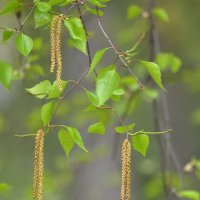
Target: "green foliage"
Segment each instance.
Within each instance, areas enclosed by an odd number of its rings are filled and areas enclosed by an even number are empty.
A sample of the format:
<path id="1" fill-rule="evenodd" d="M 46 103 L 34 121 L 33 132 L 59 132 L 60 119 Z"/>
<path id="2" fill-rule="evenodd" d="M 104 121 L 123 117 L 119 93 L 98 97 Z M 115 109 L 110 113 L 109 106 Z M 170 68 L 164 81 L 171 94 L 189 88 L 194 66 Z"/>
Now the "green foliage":
<path id="1" fill-rule="evenodd" d="M 13 34 L 13 32 L 11 31 L 4 31 L 3 33 L 2 40 L 5 42 L 11 38 Z"/>
<path id="2" fill-rule="evenodd" d="M 178 72 L 180 68 L 182 63 L 180 59 L 181 58 L 179 58 L 171 53 L 159 53 L 156 57 L 156 62 L 161 68 L 161 70 L 165 70 L 168 66 L 169 68 L 170 69 L 172 73 L 174 73 Z"/>
<path id="3" fill-rule="evenodd" d="M 146 134 L 142 134 L 140 135 L 133 135 L 132 138 L 132 146 L 133 148 L 144 156 L 146 156 L 146 154 L 149 144 L 149 136 Z"/>
<path id="4" fill-rule="evenodd" d="M 59 90 L 57 84 L 57 83 L 55 80 L 51 87 L 49 92 L 48 99 L 57 98 L 61 97 L 62 93 L 63 92 Z M 62 85 L 63 90 L 67 87 L 68 81 L 63 81 L 62 79 L 61 83 L 61 87 Z"/>
<path id="5" fill-rule="evenodd" d="M 169 17 L 167 12 L 165 12 L 167 11 L 162 8 L 154 8 L 153 14 L 161 20 L 165 22 L 169 22 Z"/>
<path id="6" fill-rule="evenodd" d="M 93 134 L 96 133 L 94 134 L 104 135 L 105 133 L 105 127 L 103 123 L 104 122 L 99 121 L 101 122 L 98 122 L 89 126 L 88 131 L 89 133 Z"/>
<path id="7" fill-rule="evenodd" d="M 200 199 L 200 195 L 199 192 L 192 190 L 183 190 L 185 191 L 181 191 L 179 194 L 180 197 L 189 199 L 194 200 L 199 200 Z"/>
<path id="8" fill-rule="evenodd" d="M 102 49 L 101 49 L 95 53 L 94 57 L 91 64 L 90 69 L 88 74 L 89 74 L 93 71 L 100 61 L 105 53 L 108 49 L 109 48 L 104 48 Z"/>
<path id="9" fill-rule="evenodd" d="M 27 56 L 31 51 L 33 47 L 33 43 L 32 39 L 28 36 L 22 33 L 20 34 L 16 37 L 15 44 L 17 49 L 25 56 Z"/>
<path id="10" fill-rule="evenodd" d="M 28 89 L 26 89 L 26 91 L 38 98 L 41 99 L 45 98 L 49 95 L 50 91 L 51 85 L 50 81 L 46 80 L 44 81 L 43 81 L 37 84 L 33 87 Z"/>
<path id="11" fill-rule="evenodd" d="M 130 20 L 135 18 L 141 14 L 143 10 L 142 9 L 142 8 L 136 5 L 132 5 L 128 7 L 127 14 L 127 18 Z"/>
<path id="12" fill-rule="evenodd" d="M 36 8 L 34 12 L 35 26 L 35 28 L 37 28 L 41 26 L 47 25 L 51 20 L 52 18 L 51 14 L 50 14 L 47 12 L 42 12 L 38 9 Z"/>
<path id="13" fill-rule="evenodd" d="M 132 123 L 132 124 L 125 126 L 119 126 L 115 128 L 115 131 L 120 134 L 122 134 L 126 133 L 130 131 L 133 131 L 131 130 L 135 127 L 135 123 Z"/>
<path id="14" fill-rule="evenodd" d="M 5 62 L 1 61 L 0 62 L 0 81 L 4 86 L 5 87 L 8 89 L 10 88 L 13 78 L 13 73 L 12 66 L 9 64 Z"/>
<path id="15" fill-rule="evenodd" d="M 64 24 L 69 32 L 69 33 L 71 37 L 69 43 L 71 45 L 77 48 L 84 53 L 87 54 L 86 47 L 86 34 L 82 23 L 80 19 L 81 18 L 75 17 L 71 17 L 69 18 L 64 20 Z"/>
<path id="16" fill-rule="evenodd" d="M 149 73 L 152 78 L 155 82 L 161 89 L 165 90 L 165 89 L 162 83 L 161 77 L 161 73 L 160 68 L 157 64 L 153 62 L 141 61 L 141 62 L 144 66 L 145 68 Z"/>
<path id="17" fill-rule="evenodd" d="M 67 157 L 68 157 L 70 152 L 74 145 L 75 144 L 77 144 L 80 148 L 86 152 L 87 152 L 87 149 L 86 149 L 84 144 L 82 140 L 82 138 L 78 130 L 75 128 L 67 126 L 62 126 L 65 128 L 60 129 L 59 133 L 57 134 L 59 134 L 59 138 L 60 144 L 61 144 L 63 148 L 66 153 Z"/>
<path id="18" fill-rule="evenodd" d="M 117 89 L 119 84 L 120 78 L 117 72 L 116 71 L 115 66 L 111 65 L 111 66 L 104 68 L 99 72 L 96 83 L 96 92 L 99 102 L 99 106 L 103 105 L 112 95 L 115 90 Z"/>
<path id="19" fill-rule="evenodd" d="M 20 6 L 20 5 L 19 1 L 15 0 L 13 0 L 7 4 L 4 8 L 0 10 L 0 15 L 3 15 L 10 12 L 17 10 Z"/>
<path id="20" fill-rule="evenodd" d="M 50 101 L 52 102 L 49 102 L 43 105 L 41 111 L 41 116 L 43 123 L 44 127 L 45 126 L 49 123 L 49 119 L 50 120 L 54 110 L 55 106 L 55 101 Z"/>
<path id="21" fill-rule="evenodd" d="M 48 3 L 44 2 L 37 2 L 36 5 L 37 9 L 42 12 L 46 12 L 50 10 L 51 8 L 51 7 Z"/>

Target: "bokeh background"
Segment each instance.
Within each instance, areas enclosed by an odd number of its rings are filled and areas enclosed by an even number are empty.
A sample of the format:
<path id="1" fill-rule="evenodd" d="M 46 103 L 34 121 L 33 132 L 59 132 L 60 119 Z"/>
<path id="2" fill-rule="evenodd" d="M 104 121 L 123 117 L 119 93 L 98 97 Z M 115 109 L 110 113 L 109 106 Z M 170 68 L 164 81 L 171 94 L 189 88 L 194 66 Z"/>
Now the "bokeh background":
<path id="1" fill-rule="evenodd" d="M 79 88 L 68 97 L 58 113 L 57 121 L 73 125 L 80 130 L 89 153 L 82 152 L 79 148 L 73 149 L 70 158 L 66 158 L 65 154 L 59 143 L 56 130 L 48 134 L 45 143 L 45 199 L 52 200 L 84 200 L 119 199 L 120 189 L 120 146 L 123 136 L 117 136 L 114 131 L 113 124 L 117 124 L 116 119 L 107 112 L 89 113 L 84 111 L 87 105 L 87 98 Z M 30 65 L 16 50 L 13 44 L 13 38 L 7 43 L 0 42 L 0 59 L 11 63 L 15 69 L 26 68 L 26 74 L 14 82 L 9 92 L 0 84 L 0 183 L 6 183 L 0 191 L 0 200 L 24 200 L 31 199 L 33 162 L 34 137 L 19 138 L 14 135 L 19 134 L 33 134 L 41 127 L 40 109 L 44 101 L 36 99 L 25 92 L 25 88 L 30 87 L 41 80 L 54 78 L 49 72 L 50 59 L 49 48 L 49 29 L 34 29 L 34 21 L 31 17 L 24 27 L 27 34 L 31 35 L 35 40 L 34 52 L 38 51 L 39 58 Z M 157 27 L 162 52 L 172 52 L 182 60 L 181 70 L 174 75 L 169 75 L 165 80 L 165 85 L 168 91 L 166 95 L 170 114 L 170 128 L 174 129 L 170 137 L 172 145 L 180 163 L 183 176 L 184 188 L 200 190 L 200 182 L 193 173 L 185 173 L 183 169 L 186 163 L 190 161 L 192 157 L 200 158 L 200 66 L 200 44 L 199 40 L 200 30 L 199 22 L 200 18 L 200 0 L 173 0 L 163 1 L 155 0 L 156 5 L 165 9 L 169 15 L 170 21 L 166 23 L 156 20 Z M 127 20 L 127 10 L 130 5 L 136 4 L 148 11 L 149 7 L 149 0 L 128 0 L 124 1 L 114 0 L 109 2 L 102 18 L 102 24 L 114 43 L 119 49 L 124 50 L 131 48 L 141 34 L 148 29 L 148 19 L 138 17 L 133 20 Z M 162 156 L 157 137 L 152 135 L 151 142 L 146 158 L 134 151 L 133 153 L 132 172 L 132 187 L 133 199 L 148 200 L 165 199 L 162 182 L 161 168 Z M 125 117 L 125 122 L 136 122 L 138 130 L 143 129 L 150 131 L 154 130 L 154 111 L 152 107 L 152 101 L 147 101 L 141 97 L 133 100 L 130 110 Z M 64 67 L 63 76 L 65 80 L 72 79 L 76 80 L 88 65 L 87 57 L 78 51 L 70 48 L 66 44 L 67 33 L 63 33 L 63 59 Z M 90 43 L 92 56 L 98 49 L 109 46 L 97 25 L 96 17 L 92 15 L 85 15 L 84 19 L 88 30 L 95 37 L 90 37 Z M 104 136 L 88 135 L 87 130 L 88 125 L 99 118 L 103 119 L 107 124 L 107 130 Z M 139 48 L 138 58 L 149 60 L 149 44 L 148 31 Z M 19 24 L 14 14 L 8 14 L 0 17 L 0 25 L 6 27 L 15 27 Z M 110 53 L 105 56 L 102 66 L 106 66 L 115 58 L 114 54 Z M 176 172 L 172 166 L 174 184 L 179 185 Z M 82 83 L 92 89 L 91 80 L 87 80 Z M 8 1 L 0 0 L 0 9 Z M 22 17 L 26 16 L 28 9 L 22 11 Z M 61 10 L 65 13 L 65 7 Z M 32 66 L 35 70 L 31 71 Z"/>

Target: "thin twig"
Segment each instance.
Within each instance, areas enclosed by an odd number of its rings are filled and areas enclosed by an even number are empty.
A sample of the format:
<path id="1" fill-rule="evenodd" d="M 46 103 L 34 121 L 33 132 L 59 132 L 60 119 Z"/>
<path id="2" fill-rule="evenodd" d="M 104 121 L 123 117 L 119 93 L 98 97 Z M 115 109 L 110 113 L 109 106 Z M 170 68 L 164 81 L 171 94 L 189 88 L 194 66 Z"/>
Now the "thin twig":
<path id="1" fill-rule="evenodd" d="M 129 66 L 120 55 L 119 51 L 117 49 L 111 40 L 103 27 L 100 19 L 98 7 L 96 7 L 97 15 L 97 21 L 100 28 L 103 34 L 107 40 L 109 44 L 110 44 L 112 48 L 115 52 L 117 56 L 118 56 L 120 60 L 123 64 L 128 70 L 129 72 L 137 82 L 141 90 L 142 88 L 143 90 L 143 85 L 137 77 L 133 69 L 132 70 Z"/>

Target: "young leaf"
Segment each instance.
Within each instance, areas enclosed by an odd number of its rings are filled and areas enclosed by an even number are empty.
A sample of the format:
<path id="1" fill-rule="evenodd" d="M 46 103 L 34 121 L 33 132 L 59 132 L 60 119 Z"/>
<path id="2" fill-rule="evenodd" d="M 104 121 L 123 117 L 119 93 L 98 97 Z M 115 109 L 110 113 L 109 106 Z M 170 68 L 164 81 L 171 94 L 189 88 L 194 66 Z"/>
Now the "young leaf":
<path id="1" fill-rule="evenodd" d="M 180 59 L 176 56 L 171 53 L 159 53 L 156 57 L 156 63 L 160 66 L 162 70 L 166 69 L 168 66 L 172 72 L 173 73 L 174 73 L 178 72 L 181 66 L 181 62 L 182 63 Z"/>
<path id="2" fill-rule="evenodd" d="M 37 2 L 36 5 L 38 10 L 42 12 L 46 12 L 50 10 L 51 8 L 51 7 L 48 3 L 44 2 Z"/>
<path id="3" fill-rule="evenodd" d="M 34 12 L 35 27 L 37 28 L 38 27 L 48 24 L 50 22 L 51 22 L 52 17 L 51 14 L 50 14 L 47 12 L 42 12 L 40 11 L 36 8 Z"/>
<path id="4" fill-rule="evenodd" d="M 86 42 L 86 40 L 81 40 L 70 38 L 68 41 L 68 45 L 71 47 L 73 47 L 78 49 L 83 53 L 87 55 Z"/>
<path id="5" fill-rule="evenodd" d="M 95 54 L 91 64 L 90 69 L 88 73 L 88 75 L 93 71 L 100 61 L 105 53 L 108 49 L 109 48 L 104 48 L 96 52 L 96 54 Z"/>
<path id="6" fill-rule="evenodd" d="M 3 33 L 3 37 L 2 38 L 4 42 L 5 42 L 10 39 L 13 34 L 13 32 L 11 31 L 4 31 Z"/>
<path id="7" fill-rule="evenodd" d="M 179 196 L 183 198 L 185 198 L 193 200 L 200 200 L 200 196 L 199 192 L 192 190 L 187 190 L 179 192 Z"/>
<path id="8" fill-rule="evenodd" d="M 59 90 L 57 84 L 56 80 L 52 85 L 50 89 L 48 99 L 57 98 L 61 96 L 62 92 L 62 91 Z M 66 87 L 68 83 L 68 81 L 63 81 L 62 79 L 61 83 L 63 91 L 64 91 L 64 90 Z"/>
<path id="9" fill-rule="evenodd" d="M 127 18 L 130 20 L 135 18 L 141 14 L 142 13 L 142 9 L 138 6 L 136 5 L 132 5 L 128 7 L 127 14 Z"/>
<path id="10" fill-rule="evenodd" d="M 157 64 L 153 62 L 141 61 L 141 62 L 144 66 L 151 76 L 152 78 L 158 86 L 164 90 L 166 90 L 163 85 L 162 83 L 161 76 L 160 68 Z"/>
<path id="11" fill-rule="evenodd" d="M 62 128 L 61 130 L 60 128 L 58 135 L 59 141 L 65 152 L 67 157 L 69 157 L 69 154 L 72 149 L 74 145 L 75 144 L 73 139 L 71 135 L 72 134 L 68 132 L 72 130 L 68 129 L 66 129 Z"/>
<path id="12" fill-rule="evenodd" d="M 53 113 L 55 105 L 55 103 L 56 102 L 52 101 L 50 102 L 49 102 L 43 105 L 41 111 L 41 115 L 43 123 L 44 126 L 48 124 L 50 119 L 51 119 L 51 117 Z"/>
<path id="13" fill-rule="evenodd" d="M 16 37 L 15 44 L 17 49 L 25 56 L 27 56 L 31 51 L 33 46 L 33 42 L 31 38 L 28 36 L 22 33 Z"/>
<path id="14" fill-rule="evenodd" d="M 125 126 L 119 126 L 115 128 L 115 131 L 120 134 L 122 134 L 126 133 L 130 131 L 135 127 L 135 123 L 132 123 L 132 124 Z"/>
<path id="15" fill-rule="evenodd" d="M 112 67 L 114 66 L 109 66 L 111 67 L 104 68 L 99 74 L 97 78 L 96 85 L 96 92 L 99 102 L 99 106 L 103 105 L 112 95 L 113 93 L 118 87 L 119 82 L 120 78 L 118 74 L 114 68 Z"/>
<path id="16" fill-rule="evenodd" d="M 165 10 L 161 8 L 154 8 L 153 13 L 154 15 L 160 19 L 165 22 L 169 22 L 169 17 L 166 11 L 167 10 Z"/>
<path id="17" fill-rule="evenodd" d="M 86 93 L 88 97 L 89 98 L 91 103 L 92 103 L 92 105 L 96 107 L 97 105 L 98 107 L 99 102 L 98 104 L 98 99 L 96 95 L 93 93 L 87 90 Z"/>
<path id="18" fill-rule="evenodd" d="M 46 80 L 44 81 L 43 81 L 35 85 L 34 87 L 26 89 L 26 91 L 40 99 L 42 99 L 48 96 L 50 91 L 51 85 L 50 81 Z"/>
<path id="19" fill-rule="evenodd" d="M 120 88 L 118 89 L 116 89 L 113 93 L 113 95 L 120 96 L 124 94 L 125 93 L 124 89 Z"/>
<path id="20" fill-rule="evenodd" d="M 12 66 L 10 64 L 0 61 L 0 81 L 3 85 L 5 87 L 8 89 L 9 89 L 13 78 L 13 73 Z"/>
<path id="21" fill-rule="evenodd" d="M 89 0 L 87 1 L 95 6 L 100 7 L 105 7 L 107 5 L 101 4 L 103 3 L 97 0 Z"/>
<path id="22" fill-rule="evenodd" d="M 86 148 L 85 147 L 84 142 L 83 144 L 82 138 L 79 132 L 76 128 L 70 127 L 72 131 L 72 133 L 71 131 L 72 137 L 75 143 L 83 150 L 87 152 L 88 152 Z"/>
<path id="23" fill-rule="evenodd" d="M 93 133 L 102 135 L 105 134 L 105 127 L 103 123 L 104 122 L 97 122 L 97 123 L 90 125 L 88 129 L 88 132 L 93 134 Z"/>
<path id="24" fill-rule="evenodd" d="M 71 18 L 64 20 L 64 24 L 68 30 L 71 37 L 72 38 L 76 40 L 81 40 L 82 42 L 82 40 L 86 41 L 86 34 L 82 23 L 80 19 L 81 18 L 75 17 L 71 17 Z"/>
<path id="25" fill-rule="evenodd" d="M 0 15 L 2 15 L 9 12 L 14 11 L 20 6 L 20 5 L 19 1 L 15 0 L 13 0 L 7 4 L 1 11 L 0 9 Z"/>
<path id="26" fill-rule="evenodd" d="M 145 134 L 140 134 L 142 135 L 133 135 L 132 138 L 132 145 L 133 149 L 134 149 L 140 153 L 144 156 L 146 156 L 146 154 L 149 144 L 149 136 Z"/>

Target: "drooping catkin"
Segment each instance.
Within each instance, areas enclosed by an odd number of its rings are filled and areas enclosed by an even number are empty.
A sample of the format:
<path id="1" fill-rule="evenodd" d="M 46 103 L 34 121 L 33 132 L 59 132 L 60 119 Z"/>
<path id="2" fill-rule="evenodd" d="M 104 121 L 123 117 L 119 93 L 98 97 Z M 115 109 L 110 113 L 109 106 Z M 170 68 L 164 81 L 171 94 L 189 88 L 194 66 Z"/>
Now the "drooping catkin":
<path id="1" fill-rule="evenodd" d="M 127 139 L 125 139 L 122 144 L 121 155 L 122 166 L 121 179 L 121 189 L 120 200 L 130 200 L 131 198 L 131 191 L 130 187 L 131 181 L 131 144 L 129 140 Z"/>
<path id="2" fill-rule="evenodd" d="M 61 49 L 62 31 L 62 25 L 63 15 L 57 15 L 59 16 L 54 16 L 51 23 L 51 29 L 50 33 L 51 37 L 51 67 L 50 71 L 53 72 L 55 71 L 55 67 L 56 69 L 56 79 L 57 85 L 59 90 L 62 91 L 61 77 L 62 75 L 62 56 Z"/>
<path id="3" fill-rule="evenodd" d="M 38 200 L 42 200 L 43 198 L 43 187 L 44 169 L 44 154 L 43 150 L 44 146 L 44 130 L 40 129 L 37 133 L 36 135 L 35 142 L 34 162 L 34 166 L 33 183 L 33 198 L 34 200 L 37 196 L 38 198 Z"/>
<path id="4" fill-rule="evenodd" d="M 60 16 L 57 16 L 57 21 L 56 19 L 57 23 L 56 36 L 56 50 L 57 66 L 57 72 L 56 76 L 57 84 L 59 90 L 62 91 L 61 79 L 62 73 L 62 61 L 61 48 L 61 44 L 62 28 L 62 20 L 63 16 L 62 15 L 58 15 Z"/>
<path id="5" fill-rule="evenodd" d="M 52 19 L 50 31 L 51 47 L 51 66 L 50 71 L 53 72 L 54 72 L 56 63 L 56 17 L 55 15 Z"/>

